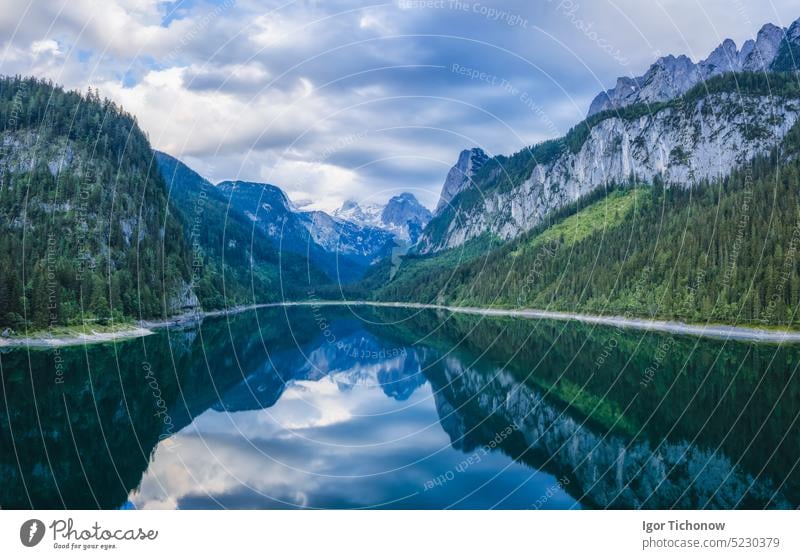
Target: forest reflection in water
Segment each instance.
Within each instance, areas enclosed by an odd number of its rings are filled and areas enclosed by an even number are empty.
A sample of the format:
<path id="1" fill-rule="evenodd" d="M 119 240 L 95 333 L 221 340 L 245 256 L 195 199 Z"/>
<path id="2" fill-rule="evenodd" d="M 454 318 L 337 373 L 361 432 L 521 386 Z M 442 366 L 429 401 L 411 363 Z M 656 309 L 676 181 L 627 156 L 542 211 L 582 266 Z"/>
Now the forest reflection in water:
<path id="1" fill-rule="evenodd" d="M 1 354 L 3 396 L 0 417 L 0 504 L 5 508 L 196 508 L 375 507 L 398 508 L 793 508 L 799 505 L 797 464 L 800 457 L 798 418 L 800 347 L 728 342 L 560 322 L 484 317 L 417 309 L 311 307 L 262 309 L 121 343 L 40 351 L 17 350 Z"/>

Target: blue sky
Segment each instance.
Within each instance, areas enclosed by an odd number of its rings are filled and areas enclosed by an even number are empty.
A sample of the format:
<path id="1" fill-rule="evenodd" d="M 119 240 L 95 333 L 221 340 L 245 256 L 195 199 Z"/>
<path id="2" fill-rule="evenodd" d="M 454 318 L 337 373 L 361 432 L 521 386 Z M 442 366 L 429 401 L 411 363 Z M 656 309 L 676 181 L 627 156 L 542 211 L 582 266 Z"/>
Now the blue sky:
<path id="1" fill-rule="evenodd" d="M 641 75 L 659 55 L 685 53 L 695 60 L 702 59 L 727 36 L 740 45 L 768 21 L 786 27 L 800 15 L 800 0 L 653 0 L 550 0 L 530 1 L 396 0 L 376 3 L 351 1 L 153 0 L 61 0 L 31 3 L 1 0 L 0 25 L 3 41 L 0 71 L 48 77 L 71 88 L 96 87 L 134 113 L 156 147 L 177 156 L 213 180 L 239 178 L 273 183 L 285 189 L 294 200 L 310 200 L 316 208 L 332 209 L 349 197 L 363 202 L 382 201 L 402 191 L 414 192 L 426 205 L 434 206 L 444 177 L 462 149 L 478 145 L 491 154 L 512 153 L 527 145 L 561 134 L 583 118 L 592 98 L 622 75 Z"/>

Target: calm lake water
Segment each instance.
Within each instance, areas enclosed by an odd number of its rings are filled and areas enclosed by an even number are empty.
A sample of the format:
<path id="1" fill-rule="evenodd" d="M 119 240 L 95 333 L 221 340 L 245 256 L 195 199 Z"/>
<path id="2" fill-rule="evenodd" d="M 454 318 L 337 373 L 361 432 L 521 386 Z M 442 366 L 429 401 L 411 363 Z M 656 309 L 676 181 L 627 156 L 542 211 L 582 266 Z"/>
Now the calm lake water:
<path id="1" fill-rule="evenodd" d="M 488 318 L 442 312 L 380 308 L 270 308 L 204 322 L 200 328 L 166 331 L 126 342 L 46 351 L 15 350 L 0 354 L 3 392 L 0 401 L 0 505 L 4 508 L 722 508 L 794 508 L 800 505 L 800 404 L 800 347 L 724 342 L 562 322 Z"/>

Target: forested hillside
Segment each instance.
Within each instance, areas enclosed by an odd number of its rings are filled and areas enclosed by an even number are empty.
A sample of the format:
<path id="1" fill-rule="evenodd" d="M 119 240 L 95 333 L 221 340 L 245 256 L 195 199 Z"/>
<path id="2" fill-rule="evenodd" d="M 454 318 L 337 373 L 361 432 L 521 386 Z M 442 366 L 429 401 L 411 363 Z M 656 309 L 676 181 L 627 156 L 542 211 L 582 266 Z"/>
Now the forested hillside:
<path id="1" fill-rule="evenodd" d="M 157 317 L 196 307 L 197 301 L 190 286 L 189 254 L 179 221 L 169 213 L 165 185 L 153 166 L 150 144 L 132 116 L 91 90 L 87 95 L 66 91 L 48 82 L 29 78 L 5 77 L 0 82 L 0 325 L 20 328 L 68 324 L 84 320 L 105 322 L 111 319 Z"/>
<path id="2" fill-rule="evenodd" d="M 697 183 L 693 188 L 666 188 L 659 180 L 650 185 L 630 184 L 604 190 L 550 216 L 548 223 L 513 241 L 487 253 L 459 258 L 459 247 L 429 258 L 408 257 L 391 282 L 370 290 L 373 298 L 459 304 L 513 306 L 670 318 L 694 321 L 739 322 L 797 326 L 800 304 L 800 164 L 795 156 L 800 150 L 800 130 L 795 126 L 780 148 L 718 181 Z"/>
<path id="3" fill-rule="evenodd" d="M 231 191 L 215 186 L 178 160 L 164 153 L 156 152 L 156 161 L 168 187 L 173 209 L 180 215 L 192 253 L 191 266 L 197 294 L 204 309 L 215 309 L 241 304 L 253 304 L 306 297 L 310 287 L 331 281 L 302 254 L 282 250 L 233 204 Z"/>

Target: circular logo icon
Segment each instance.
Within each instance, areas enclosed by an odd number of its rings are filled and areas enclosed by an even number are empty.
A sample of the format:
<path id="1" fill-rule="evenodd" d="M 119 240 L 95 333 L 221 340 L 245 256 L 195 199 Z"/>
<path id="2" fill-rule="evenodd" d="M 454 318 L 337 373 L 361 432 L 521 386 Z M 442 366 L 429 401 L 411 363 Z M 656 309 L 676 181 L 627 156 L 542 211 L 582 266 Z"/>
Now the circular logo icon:
<path id="1" fill-rule="evenodd" d="M 41 520 L 35 519 L 30 519 L 23 523 L 20 529 L 20 539 L 22 544 L 27 547 L 33 547 L 40 543 L 45 534 L 45 525 Z"/>

